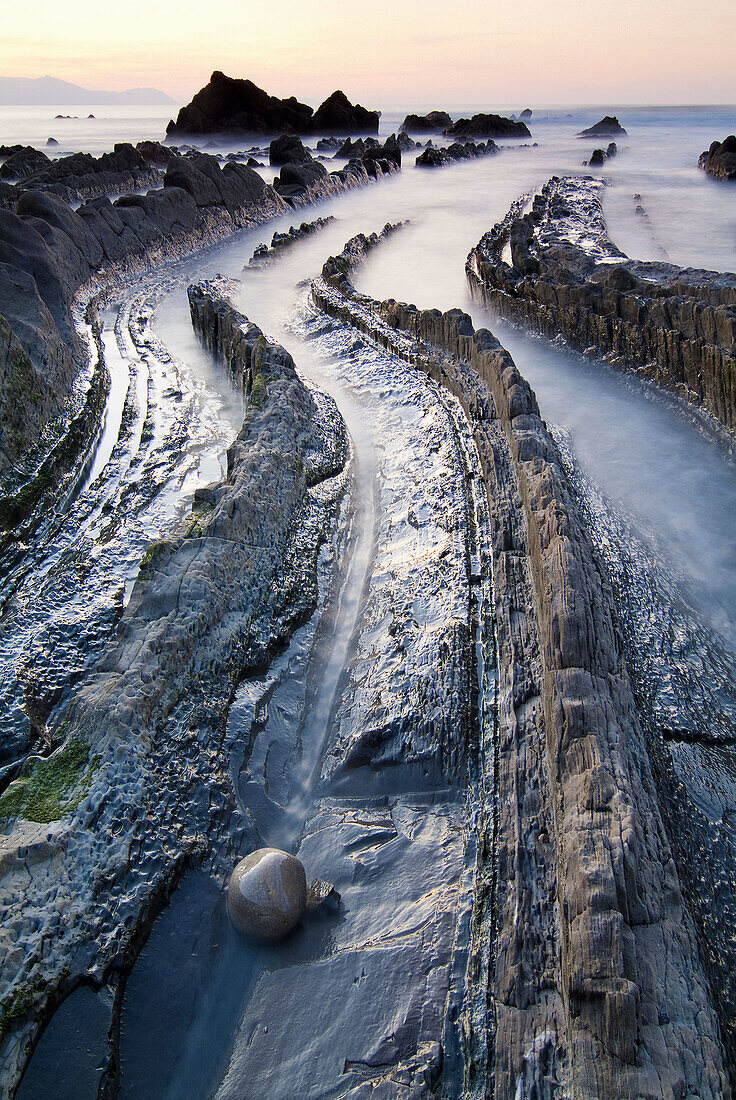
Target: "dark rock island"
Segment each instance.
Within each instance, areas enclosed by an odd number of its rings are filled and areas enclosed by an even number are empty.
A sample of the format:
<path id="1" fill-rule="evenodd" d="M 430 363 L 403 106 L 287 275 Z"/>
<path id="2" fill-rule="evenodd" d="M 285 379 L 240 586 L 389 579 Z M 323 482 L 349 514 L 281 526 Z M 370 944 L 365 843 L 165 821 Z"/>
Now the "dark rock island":
<path id="1" fill-rule="evenodd" d="M 593 137 L 624 136 L 628 133 L 620 124 L 616 116 L 604 116 L 600 121 L 578 133 L 578 137 Z"/>
<path id="2" fill-rule="evenodd" d="M 167 136 L 218 134 L 269 134 L 284 132 L 306 135 L 337 130 L 343 134 L 378 133 L 379 113 L 350 103 L 342 91 L 336 91 L 314 112 L 312 108 L 292 97 L 282 100 L 265 92 L 249 80 L 228 77 L 220 71 L 214 71 L 208 84 L 195 95 L 191 102 L 180 110 L 176 120 L 171 120 L 167 128 Z"/>

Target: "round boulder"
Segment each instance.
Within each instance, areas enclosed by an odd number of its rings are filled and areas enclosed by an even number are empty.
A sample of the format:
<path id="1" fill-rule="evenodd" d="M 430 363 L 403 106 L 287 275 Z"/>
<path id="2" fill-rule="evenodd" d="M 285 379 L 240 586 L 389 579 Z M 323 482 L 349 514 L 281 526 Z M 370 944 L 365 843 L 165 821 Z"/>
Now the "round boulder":
<path id="1" fill-rule="evenodd" d="M 232 924 L 239 930 L 256 939 L 273 942 L 286 936 L 297 924 L 305 911 L 307 889 L 305 871 L 301 862 L 292 855 L 275 848 L 263 848 L 255 851 L 238 863 L 230 879 L 227 894 L 227 910 Z"/>

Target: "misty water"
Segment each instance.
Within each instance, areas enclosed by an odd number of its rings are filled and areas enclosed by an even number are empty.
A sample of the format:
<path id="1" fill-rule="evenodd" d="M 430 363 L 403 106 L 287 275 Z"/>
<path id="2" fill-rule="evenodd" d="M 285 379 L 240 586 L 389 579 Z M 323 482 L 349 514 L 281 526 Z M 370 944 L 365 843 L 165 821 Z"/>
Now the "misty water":
<path id="1" fill-rule="evenodd" d="M 157 295 L 150 329 L 176 366 L 177 392 L 190 411 L 186 429 L 198 459 L 183 457 L 166 482 L 165 508 L 158 499 L 138 514 L 135 545 L 166 535 L 191 501 L 194 486 L 221 476 L 226 445 L 236 434 L 243 408 L 224 371 L 211 361 L 192 334 L 186 297 L 186 283 L 220 273 L 242 280 L 237 306 L 272 338 L 288 348 L 305 379 L 331 394 L 346 418 L 357 460 L 357 519 L 331 632 L 319 655 L 311 733 L 293 791 L 282 792 L 294 811 L 287 821 L 266 813 L 258 821 L 268 842 L 293 847 L 309 810 L 310 785 L 357 620 L 371 559 L 377 457 L 370 398 L 351 381 L 351 361 L 362 363 L 351 332 L 333 337 L 330 356 L 315 345 L 308 282 L 352 234 L 380 230 L 387 221 L 409 223 L 372 254 L 355 278 L 360 289 L 377 298 L 394 297 L 423 307 L 462 308 L 499 337 L 537 393 L 542 415 L 565 443 L 583 475 L 628 521 L 664 573 L 673 578 L 691 615 L 736 655 L 736 467 L 722 437 L 683 406 L 619 370 L 525 335 L 470 302 L 464 271 L 466 254 L 518 196 L 542 186 L 551 174 L 577 174 L 596 143 L 574 133 L 614 109 L 598 107 L 536 111 L 528 145 L 505 141 L 500 155 L 441 169 L 415 170 L 410 152 L 401 174 L 240 235 L 216 251 L 167 272 Z M 262 968 L 297 961 L 322 948 L 319 935 L 310 932 L 276 961 L 270 951 L 245 948 L 224 922 L 221 901 L 205 876 L 190 875 L 160 919 L 128 983 L 121 1021 L 122 1097 L 184 1099 L 210 1096 L 219 1086 L 255 981 Z M 664 109 L 620 107 L 617 113 L 630 135 L 619 140 L 619 156 L 605 165 L 605 210 L 612 238 L 628 255 L 720 270 L 736 269 L 736 206 L 733 191 L 697 170 L 697 155 L 713 141 L 736 129 L 734 114 L 723 108 Z M 96 1096 L 85 1051 L 69 1056 L 67 1032 L 51 1023 L 18 1094 L 21 1100 L 40 1100 L 54 1065 L 64 1064 L 66 1077 L 56 1096 Z M 115 141 L 161 136 L 161 109 L 131 118 L 102 107 L 106 117 L 70 127 L 60 150 L 85 147 L 98 153 Z M 108 416 L 87 484 L 69 516 L 93 514 L 82 507 L 114 457 L 131 367 L 122 355 L 113 383 Z M 246 269 L 255 247 L 290 225 L 328 213 L 336 219 L 264 268 Z M 28 140 L 47 129 L 61 140 L 61 123 L 51 123 L 35 108 L 16 120 L 7 140 Z M 309 643 L 303 634 L 278 674 L 285 699 L 305 672 L 299 648 Z M 124 555 L 108 566 L 104 586 L 130 585 L 136 564 Z M 246 723 L 248 691 L 236 701 L 232 719 Z M 381 122 L 382 134 L 396 129 L 402 115 L 387 111 Z M 184 936 L 190 954 L 180 970 L 177 945 Z M 243 780 L 235 766 L 241 796 L 248 802 L 250 773 Z M 117 363 L 110 318 L 105 339 Z M 158 388 L 165 407 L 166 387 L 168 366 Z M 141 289 L 131 286 L 121 297 L 129 302 Z M 162 427 L 155 438 L 164 450 L 168 440 Z M 634 213 L 640 201 L 649 217 Z M 244 146 L 218 146 L 223 153 Z"/>

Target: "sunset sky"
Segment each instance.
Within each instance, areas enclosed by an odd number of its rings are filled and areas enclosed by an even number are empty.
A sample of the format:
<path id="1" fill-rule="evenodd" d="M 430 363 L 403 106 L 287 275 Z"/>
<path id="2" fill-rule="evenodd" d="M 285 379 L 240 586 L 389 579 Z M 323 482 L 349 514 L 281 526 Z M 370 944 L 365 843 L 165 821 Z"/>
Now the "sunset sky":
<path id="1" fill-rule="evenodd" d="M 205 83 L 214 68 L 251 79 L 276 95 L 293 94 L 315 103 L 337 87 L 370 105 L 442 106 L 520 103 L 731 103 L 736 101 L 736 79 L 733 59 L 736 46 L 736 2 L 728 0 L 559 0 L 519 0 L 511 4 L 477 0 L 406 2 L 396 0 L 275 0 L 234 3 L 229 0 L 131 0 L 104 6 L 98 0 L 29 0 L 4 7 L 0 76 L 55 76 L 101 90 L 153 85 L 183 102 Z"/>

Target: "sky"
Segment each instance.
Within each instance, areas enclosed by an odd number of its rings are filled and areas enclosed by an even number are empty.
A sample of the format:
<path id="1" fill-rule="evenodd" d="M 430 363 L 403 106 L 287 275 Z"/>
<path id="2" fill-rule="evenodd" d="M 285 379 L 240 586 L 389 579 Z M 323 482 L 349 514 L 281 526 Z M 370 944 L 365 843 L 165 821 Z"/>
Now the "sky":
<path id="1" fill-rule="evenodd" d="M 451 107 L 471 105 L 628 104 L 736 103 L 736 0 L 518 0 L 514 3 L 474 0 L 218 0 L 127 0 L 100 7 L 100 0 L 29 0 L 4 6 L 0 62 L 0 76 L 56 76 L 94 89 L 117 90 L 140 86 L 156 87 L 184 103 L 205 83 L 214 69 L 252 80 L 274 95 L 291 95 L 314 104 L 338 87 L 367 106 Z"/>

